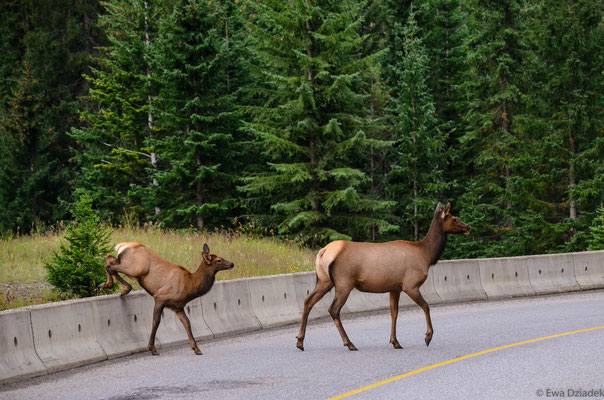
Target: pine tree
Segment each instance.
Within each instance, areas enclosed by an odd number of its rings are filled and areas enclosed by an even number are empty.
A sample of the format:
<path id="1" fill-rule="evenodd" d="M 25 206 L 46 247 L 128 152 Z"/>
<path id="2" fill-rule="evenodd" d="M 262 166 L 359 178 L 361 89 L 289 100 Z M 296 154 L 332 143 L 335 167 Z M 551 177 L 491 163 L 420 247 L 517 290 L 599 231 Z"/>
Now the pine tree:
<path id="1" fill-rule="evenodd" d="M 368 38 L 361 57 L 366 56 L 374 58 L 375 62 L 365 71 L 362 79 L 369 83 L 368 90 L 367 113 L 361 122 L 361 129 L 366 133 L 368 141 L 365 152 L 362 171 L 368 176 L 367 196 L 375 200 L 386 199 L 388 195 L 388 175 L 390 171 L 390 155 L 393 145 L 392 134 L 389 124 L 387 110 L 390 95 L 384 72 L 384 60 L 387 54 L 385 47 L 387 37 L 385 33 L 385 8 L 381 1 L 373 1 L 366 3 L 362 11 L 363 17 L 360 34 Z M 394 234 L 394 230 L 387 235 L 379 232 L 378 226 L 374 225 L 370 229 L 370 235 L 367 239 L 373 241 L 380 241 L 387 240 Z M 380 211 L 372 213 L 372 217 L 377 219 L 384 218 L 392 223 L 396 223 L 394 215 L 386 215 Z"/>
<path id="2" fill-rule="evenodd" d="M 65 204 L 69 202 L 74 174 L 70 164 L 72 142 L 66 134 L 70 126 L 77 125 L 76 99 L 88 90 L 86 82 L 81 76 L 89 67 L 95 44 L 102 43 L 102 33 L 94 26 L 99 9 L 97 0 L 84 0 L 75 5 L 62 1 L 41 0 L 34 4 L 30 2 L 11 2 L 2 6 L 5 11 L 3 33 L 8 34 L 2 38 L 3 59 L 0 65 L 3 78 L 0 88 L 2 99 L 0 114 L 4 142 L 10 146 L 11 156 L 0 161 L 0 177 L 3 187 L 11 187 L 0 195 L 0 207 L 7 210 L 4 228 L 26 232 L 35 226 L 52 223 L 64 217 L 66 212 Z M 7 46 L 13 50 L 4 53 Z"/>
<path id="3" fill-rule="evenodd" d="M 27 62 L 23 62 L 22 75 L 17 82 L 12 94 L 9 114 L 5 118 L 1 128 L 4 145 L 3 149 L 10 149 L 3 163 L 2 183 L 4 188 L 11 188 L 10 192 L 3 189 L 4 199 L 4 226 L 14 229 L 21 229 L 25 230 L 40 219 L 40 200 L 34 193 L 41 190 L 45 176 L 43 172 L 38 171 L 38 159 L 40 143 L 48 140 L 47 131 L 41 126 L 40 115 L 42 103 L 40 82 L 34 77 L 31 65 Z"/>
<path id="4" fill-rule="evenodd" d="M 600 207 L 597 211 L 596 216 L 591 225 L 589 229 L 589 238 L 587 241 L 588 246 L 588 250 L 604 250 L 604 207 Z"/>
<path id="5" fill-rule="evenodd" d="M 471 242 L 458 240 L 458 255 L 470 256 L 485 255 L 492 256 L 526 254 L 526 245 L 531 242 L 525 229 L 536 199 L 527 190 L 528 185 L 525 174 L 533 165 L 531 143 L 517 121 L 525 111 L 523 97 L 524 69 L 522 61 L 527 58 L 528 49 L 525 40 L 525 11 L 520 0 L 493 1 L 489 0 L 478 0 L 468 3 L 472 22 L 468 46 L 468 64 L 470 68 L 466 81 L 467 96 L 470 100 L 468 118 L 469 130 L 461 139 L 461 158 L 468 161 L 464 167 L 470 178 L 465 183 L 465 194 L 458 200 L 462 207 L 459 216 L 472 226 L 472 239 L 485 242 L 477 246 Z M 482 253 L 477 254 L 470 252 L 471 248 L 482 248 Z M 475 215 L 477 220 L 471 218 Z"/>
<path id="6" fill-rule="evenodd" d="M 462 116 L 466 115 L 465 96 L 461 87 L 467 72 L 465 38 L 468 34 L 467 27 L 467 16 L 461 0 L 429 0 L 426 13 L 424 32 L 428 32 L 425 41 L 425 46 L 429 54 L 431 69 L 430 74 L 431 78 L 428 82 L 434 99 L 436 115 L 441 131 L 449 133 L 448 142 L 455 145 L 463 131 L 463 125 Z"/>
<path id="7" fill-rule="evenodd" d="M 454 206 L 463 192 L 466 179 L 465 161 L 459 157 L 459 141 L 466 131 L 466 116 L 468 109 L 468 103 L 466 93 L 463 89 L 464 80 L 467 76 L 468 66 L 466 57 L 467 49 L 465 40 L 468 34 L 468 17 L 462 0 L 429 0 L 423 26 L 419 26 L 426 32 L 425 45 L 430 57 L 430 78 L 428 82 L 433 98 L 438 129 L 446 135 L 446 162 L 443 166 L 443 181 L 447 183 L 444 197 L 452 199 Z"/>
<path id="8" fill-rule="evenodd" d="M 391 71 L 392 102 L 390 109 L 395 142 L 393 158 L 394 163 L 390 178 L 391 191 L 398 204 L 397 211 L 402 221 L 401 226 L 403 237 L 419 240 L 420 226 L 427 227 L 431 220 L 429 211 L 434 208 L 434 200 L 444 192 L 442 173 L 444 158 L 444 146 L 446 137 L 438 130 L 433 100 L 427 83 L 430 75 L 428 54 L 423 44 L 420 31 L 416 21 L 415 11 L 411 7 L 407 22 L 404 26 L 396 25 L 391 34 L 391 50 L 395 59 L 399 60 L 396 64 L 390 65 Z M 412 232 L 407 231 L 405 227 L 412 227 Z"/>
<path id="9" fill-rule="evenodd" d="M 23 59 L 24 47 L 21 39 L 25 35 L 26 23 L 22 21 L 23 15 L 21 6 L 18 2 L 12 1 L 0 2 L 0 54 L 3 54 L 0 58 L 0 122 L 7 110 L 11 101 L 12 91 L 18 78 L 22 59 Z"/>
<path id="10" fill-rule="evenodd" d="M 367 136 L 367 144 L 363 171 L 369 178 L 367 196 L 374 200 L 387 199 L 389 185 L 388 178 L 390 171 L 390 158 L 393 146 L 392 133 L 388 123 L 387 107 L 389 99 L 389 93 L 382 75 L 381 65 L 376 65 L 370 68 L 367 77 L 370 83 L 369 90 L 368 113 L 362 123 L 362 128 Z M 370 216 L 376 219 L 386 219 L 392 223 L 396 222 L 394 216 L 385 215 L 382 209 L 376 209 Z M 384 235 L 380 233 L 377 225 L 372 225 L 369 240 L 374 241 L 383 240 Z M 382 232 L 394 234 L 394 229 Z"/>
<path id="11" fill-rule="evenodd" d="M 533 23 L 535 42 L 541 67 L 536 91 L 542 100 L 542 105 L 534 119 L 540 124 L 540 135 L 538 139 L 542 145 L 547 168 L 539 179 L 547 184 L 549 199 L 552 206 L 549 219 L 565 228 L 559 233 L 571 239 L 563 248 L 567 250 L 584 250 L 583 235 L 573 236 L 580 232 L 586 232 L 598 206 L 604 201 L 604 143 L 602 119 L 604 81 L 601 73 L 603 66 L 603 48 L 602 44 L 603 30 L 601 21 L 602 13 L 600 5 L 590 1 L 572 1 L 563 3 L 548 0 L 539 5 Z"/>
<path id="12" fill-rule="evenodd" d="M 162 222 L 168 226 L 183 227 L 194 226 L 199 229 L 207 227 L 216 227 L 229 222 L 229 216 L 233 214 L 235 181 L 234 173 L 241 162 L 233 145 L 241 117 L 235 107 L 238 103 L 237 90 L 242 83 L 241 58 L 244 54 L 241 41 L 242 21 L 239 15 L 239 8 L 234 1 L 210 2 L 203 0 L 181 0 L 175 6 L 170 17 L 161 25 L 162 39 L 157 61 L 161 74 L 161 89 L 157 104 L 161 111 L 160 123 L 166 132 L 161 143 L 157 143 L 157 148 L 166 162 L 165 170 L 158 174 L 159 186 L 155 195 L 165 211 L 162 215 Z"/>
<path id="13" fill-rule="evenodd" d="M 101 224 L 100 219 L 92 207 L 92 198 L 84 193 L 78 200 L 71 211 L 73 218 L 73 222 L 67 226 L 64 238 L 65 242 L 61 243 L 59 252 L 54 252 L 52 259 L 44 266 L 48 271 L 48 281 L 60 291 L 69 295 L 74 295 L 80 297 L 88 297 L 96 294 L 99 284 L 105 280 L 105 255 L 110 251 L 109 240 L 110 232 Z"/>
<path id="14" fill-rule="evenodd" d="M 164 14 L 164 2 L 153 0 L 120 0 L 105 4 L 106 15 L 101 16 L 100 22 L 110 43 L 102 49 L 96 65 L 87 79 L 91 84 L 90 94 L 84 99 L 85 103 L 80 115 L 86 126 L 73 128 L 70 134 L 82 148 L 74 155 L 82 170 L 77 182 L 76 193 L 82 192 L 90 193 L 94 201 L 103 212 L 103 217 L 116 222 L 127 212 L 142 220 L 160 212 L 155 203 L 150 205 L 143 189 L 158 183 L 155 177 L 158 161 L 157 154 L 150 144 L 156 137 L 154 97 L 157 91 L 157 75 L 154 64 L 155 48 L 159 21 Z"/>
<path id="15" fill-rule="evenodd" d="M 300 0 L 292 2 L 267 1 L 254 3 L 257 11 L 250 25 L 255 52 L 260 60 L 258 81 L 266 83 L 255 92 L 266 97 L 265 107 L 247 107 L 247 111 L 255 118 L 244 128 L 257 138 L 271 162 L 269 170 L 248 179 L 240 190 L 256 202 L 270 205 L 270 209 L 253 216 L 265 223 L 275 221 L 281 233 L 295 237 L 306 243 L 316 245 L 338 239 L 366 239 L 375 225 L 380 233 L 395 228 L 382 218 L 375 218 L 376 213 L 383 215 L 390 209 L 392 203 L 377 199 L 371 199 L 365 195 L 368 178 L 360 167 L 372 142 L 361 129 L 363 117 L 367 115 L 368 82 L 363 79 L 367 70 L 375 61 L 372 56 L 361 56 L 366 38 L 359 35 L 359 29 L 362 23 L 362 2 L 309 2 Z"/>

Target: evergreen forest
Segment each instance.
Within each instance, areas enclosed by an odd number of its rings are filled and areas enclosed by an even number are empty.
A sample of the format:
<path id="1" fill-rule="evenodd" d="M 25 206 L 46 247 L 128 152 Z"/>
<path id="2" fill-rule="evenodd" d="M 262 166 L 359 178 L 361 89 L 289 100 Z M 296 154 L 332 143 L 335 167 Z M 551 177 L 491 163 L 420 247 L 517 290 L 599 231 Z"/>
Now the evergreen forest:
<path id="1" fill-rule="evenodd" d="M 590 250 L 604 243 L 604 29 L 601 0 L 217 0 L 5 0 L 0 3 L 0 227 L 1 235 L 19 235 L 52 228 L 71 218 L 68 210 L 83 196 L 90 199 L 101 220 L 109 225 L 152 224 L 167 230 L 246 230 L 289 239 L 314 249 L 338 239 L 361 241 L 420 240 L 426 233 L 437 203 L 451 201 L 453 214 L 471 226 L 470 236 L 452 237 L 444 258 L 493 257 Z"/>

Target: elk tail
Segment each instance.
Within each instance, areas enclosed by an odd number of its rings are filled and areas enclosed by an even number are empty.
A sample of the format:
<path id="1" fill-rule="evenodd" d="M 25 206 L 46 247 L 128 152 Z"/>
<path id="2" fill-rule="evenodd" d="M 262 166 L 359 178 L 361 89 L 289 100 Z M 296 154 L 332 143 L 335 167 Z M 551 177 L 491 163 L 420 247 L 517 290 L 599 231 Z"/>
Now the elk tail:
<path id="1" fill-rule="evenodd" d="M 317 281 L 331 281 L 333 284 L 333 279 L 332 272 L 336 257 L 332 257 L 330 253 L 326 253 L 327 247 L 320 249 L 317 255 L 316 260 L 316 269 Z"/>

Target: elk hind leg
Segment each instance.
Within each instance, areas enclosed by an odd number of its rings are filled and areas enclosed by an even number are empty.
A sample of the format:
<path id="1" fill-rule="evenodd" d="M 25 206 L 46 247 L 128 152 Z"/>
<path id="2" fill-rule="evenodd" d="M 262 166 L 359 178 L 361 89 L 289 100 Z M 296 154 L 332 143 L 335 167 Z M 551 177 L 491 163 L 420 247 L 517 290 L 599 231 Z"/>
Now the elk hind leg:
<path id="1" fill-rule="evenodd" d="M 203 355 L 199 348 L 192 333 L 190 322 L 187 316 L 182 308 L 174 311 L 179 319 L 182 323 L 187 333 L 190 345 L 193 351 L 198 355 Z"/>
<path id="2" fill-rule="evenodd" d="M 336 286 L 336 290 L 334 299 L 329 309 L 329 312 L 342 338 L 344 346 L 348 347 L 349 350 L 354 351 L 358 350 L 354 345 L 349 339 L 343 327 L 340 317 L 340 312 L 342 307 L 345 303 L 348 297 L 352 287 L 348 288 L 340 288 Z"/>
<path id="3" fill-rule="evenodd" d="M 106 271 L 107 281 L 103 283 L 102 283 L 97 287 L 104 289 L 111 289 L 114 287 L 114 283 L 113 276 L 107 269 L 107 267 L 106 266 Z"/>
<path id="4" fill-rule="evenodd" d="M 157 349 L 155 347 L 155 339 L 156 333 L 161 321 L 162 312 L 165 306 L 165 302 L 158 302 L 156 299 L 154 307 L 152 329 L 148 345 L 148 349 L 150 350 L 153 355 L 158 355 Z"/>
<path id="5" fill-rule="evenodd" d="M 106 257 L 106 262 L 105 267 L 107 280 L 106 282 L 99 285 L 99 288 L 106 289 L 110 289 L 114 287 L 114 282 L 113 278 L 114 274 L 111 268 L 111 266 L 117 264 L 117 259 L 113 256 L 111 254 L 107 254 Z"/>
<path id="6" fill-rule="evenodd" d="M 120 277 L 118 273 L 116 272 L 114 276 L 115 276 L 115 279 L 117 279 L 123 288 L 121 294 L 122 296 L 126 295 L 132 290 L 132 286 L 126 281 L 121 277 Z"/>
<path id="7" fill-rule="evenodd" d="M 113 256 L 111 254 L 107 254 L 106 259 L 106 263 L 105 267 L 108 281 L 98 286 L 104 289 L 110 289 L 114 287 L 114 278 L 119 282 L 123 289 L 122 288 L 121 296 L 126 295 L 132 290 L 132 286 L 119 275 L 120 270 L 119 269 L 121 265 L 118 260 Z"/>
<path id="8" fill-rule="evenodd" d="M 301 326 L 299 334 L 297 336 L 297 342 L 296 346 L 301 350 L 304 351 L 303 341 L 304 341 L 308 318 L 310 312 L 316 303 L 320 301 L 324 296 L 328 292 L 333 288 L 333 283 L 330 281 L 322 281 L 318 280 L 316 285 L 312 292 L 307 297 L 304 302 L 304 308 L 302 316 Z"/>

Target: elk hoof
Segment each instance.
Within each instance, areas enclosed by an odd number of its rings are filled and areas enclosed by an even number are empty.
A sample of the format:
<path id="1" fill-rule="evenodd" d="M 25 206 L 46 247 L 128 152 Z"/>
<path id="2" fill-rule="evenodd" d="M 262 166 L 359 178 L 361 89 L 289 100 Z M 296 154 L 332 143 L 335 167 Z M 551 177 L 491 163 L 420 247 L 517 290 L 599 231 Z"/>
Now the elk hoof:
<path id="1" fill-rule="evenodd" d="M 425 342 L 427 347 L 428 347 L 432 339 L 432 337 L 427 335 L 426 334 Z"/>
<path id="2" fill-rule="evenodd" d="M 157 349 L 154 347 L 156 346 L 149 346 L 149 350 L 152 354 L 152 355 L 156 356 L 160 354 L 158 352 Z"/>
<path id="3" fill-rule="evenodd" d="M 358 349 L 351 343 L 348 344 L 344 346 L 347 346 L 350 351 L 358 351 Z"/>
<path id="4" fill-rule="evenodd" d="M 304 351 L 304 346 L 300 344 L 297 344 L 296 347 L 302 351 Z"/>
<path id="5" fill-rule="evenodd" d="M 202 351 L 201 353 L 200 349 L 194 349 L 195 354 L 198 355 L 202 355 Z"/>
<path id="6" fill-rule="evenodd" d="M 132 289 L 125 289 L 121 292 L 121 296 L 124 296 L 128 294 L 131 290 Z"/>
<path id="7" fill-rule="evenodd" d="M 392 346 L 393 344 L 394 349 L 403 349 L 403 348 L 396 340 L 395 342 L 391 342 Z"/>

